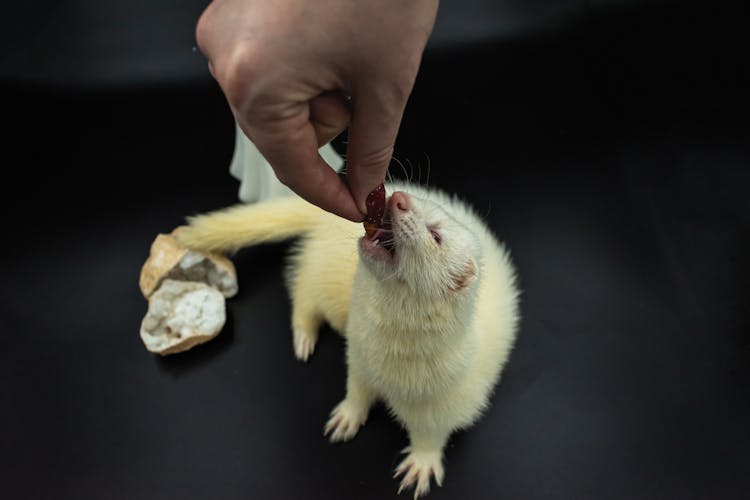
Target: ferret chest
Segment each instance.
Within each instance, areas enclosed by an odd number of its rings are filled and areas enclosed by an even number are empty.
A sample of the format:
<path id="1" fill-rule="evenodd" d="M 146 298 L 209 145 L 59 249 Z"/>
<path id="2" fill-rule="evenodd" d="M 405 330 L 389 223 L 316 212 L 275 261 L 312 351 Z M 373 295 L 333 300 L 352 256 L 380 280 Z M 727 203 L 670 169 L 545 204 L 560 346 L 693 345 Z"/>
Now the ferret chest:
<path id="1" fill-rule="evenodd" d="M 375 389 L 388 399 L 403 399 L 416 400 L 443 392 L 461 381 L 467 369 L 466 346 L 431 331 L 388 324 L 387 329 L 364 328 L 348 336 L 349 361 L 357 364 L 357 369 L 363 373 Z"/>

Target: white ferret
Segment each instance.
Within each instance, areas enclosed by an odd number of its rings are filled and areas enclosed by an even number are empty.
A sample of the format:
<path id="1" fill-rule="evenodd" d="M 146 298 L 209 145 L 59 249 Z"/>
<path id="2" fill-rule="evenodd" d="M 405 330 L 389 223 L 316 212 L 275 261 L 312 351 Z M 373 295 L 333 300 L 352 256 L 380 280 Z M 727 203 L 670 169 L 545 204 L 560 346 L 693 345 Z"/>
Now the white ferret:
<path id="1" fill-rule="evenodd" d="M 296 357 L 305 362 L 315 349 L 320 324 L 325 320 L 346 338 L 347 374 L 346 397 L 333 410 L 323 432 L 333 442 L 350 440 L 365 422 L 371 405 L 381 399 L 408 431 L 410 443 L 394 477 L 403 475 L 399 491 L 413 485 L 415 498 L 429 492 L 431 475 L 440 486 L 444 476 L 442 452 L 451 432 L 472 425 L 483 412 L 513 344 L 518 322 L 518 295 L 514 270 L 506 251 L 476 214 L 465 204 L 441 192 L 418 187 L 392 184 L 385 187 L 391 194 L 386 206 L 385 225 L 371 237 L 362 236 L 362 226 L 334 216 L 294 196 L 250 205 L 242 205 L 190 219 L 190 228 L 179 235 L 183 245 L 202 250 L 234 250 L 253 244 L 302 237 L 292 257 L 287 277 L 292 303 L 293 346 Z"/>

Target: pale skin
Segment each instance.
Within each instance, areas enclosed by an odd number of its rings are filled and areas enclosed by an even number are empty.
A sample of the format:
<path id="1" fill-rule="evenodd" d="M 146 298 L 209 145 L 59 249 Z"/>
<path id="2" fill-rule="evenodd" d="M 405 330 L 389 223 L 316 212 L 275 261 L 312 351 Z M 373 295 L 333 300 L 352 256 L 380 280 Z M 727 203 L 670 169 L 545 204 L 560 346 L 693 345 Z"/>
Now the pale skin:
<path id="1" fill-rule="evenodd" d="M 424 48 L 433 27 L 439 0 L 213 0 L 198 22 L 196 34 L 199 47 L 209 60 L 209 68 L 219 84 L 240 127 L 271 164 L 279 180 L 308 201 L 330 212 L 353 221 L 361 221 L 367 195 L 384 180 L 406 103 L 414 84 Z M 347 174 L 345 183 L 326 164 L 317 151 L 347 128 L 349 132 L 347 150 Z"/>

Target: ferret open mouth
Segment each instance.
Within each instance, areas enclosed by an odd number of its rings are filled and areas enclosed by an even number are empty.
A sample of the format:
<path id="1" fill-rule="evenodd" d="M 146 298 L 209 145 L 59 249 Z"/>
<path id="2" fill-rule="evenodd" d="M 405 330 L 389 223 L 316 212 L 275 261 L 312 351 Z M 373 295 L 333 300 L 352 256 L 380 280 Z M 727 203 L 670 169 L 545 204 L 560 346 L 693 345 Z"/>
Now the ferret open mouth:
<path id="1" fill-rule="evenodd" d="M 376 231 L 371 239 L 373 245 L 382 247 L 390 253 L 391 257 L 395 256 L 396 250 L 392 229 L 389 223 L 384 223 L 383 226 Z"/>
<path id="2" fill-rule="evenodd" d="M 381 226 L 373 233 L 371 237 L 365 236 L 361 239 L 362 249 L 367 253 L 377 260 L 393 261 L 396 255 L 396 247 L 390 221 L 384 220 Z"/>

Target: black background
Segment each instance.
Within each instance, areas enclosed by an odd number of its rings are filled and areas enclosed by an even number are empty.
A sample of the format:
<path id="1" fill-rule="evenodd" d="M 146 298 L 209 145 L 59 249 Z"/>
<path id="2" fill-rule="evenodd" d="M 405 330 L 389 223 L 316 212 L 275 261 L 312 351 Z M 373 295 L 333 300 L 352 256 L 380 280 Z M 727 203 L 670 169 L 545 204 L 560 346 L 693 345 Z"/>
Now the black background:
<path id="1" fill-rule="evenodd" d="M 747 13 L 730 2 L 473 1 L 444 3 L 402 126 L 396 153 L 414 179 L 458 194 L 473 204 L 512 251 L 523 291 L 520 336 L 488 413 L 474 429 L 454 435 L 446 451 L 446 482 L 430 498 L 747 498 L 750 493 L 750 148 Z M 327 414 L 344 394 L 343 341 L 326 329 L 308 366 L 293 360 L 287 297 L 281 279 L 286 244 L 247 249 L 236 256 L 241 292 L 227 303 L 228 321 L 220 337 L 189 352 L 163 359 L 146 352 L 137 333 L 147 306 L 137 288 L 138 273 L 154 236 L 179 224 L 184 216 L 234 203 L 238 186 L 227 171 L 234 141 L 233 119 L 194 46 L 193 27 L 205 2 L 79 2 L 16 5 L 6 11 L 2 43 L 3 165 L 3 278 L 0 282 L 0 486 L 6 498 L 227 498 L 394 498 L 398 483 L 389 477 L 407 437 L 379 406 L 353 442 L 333 447 L 321 435 Z"/>

